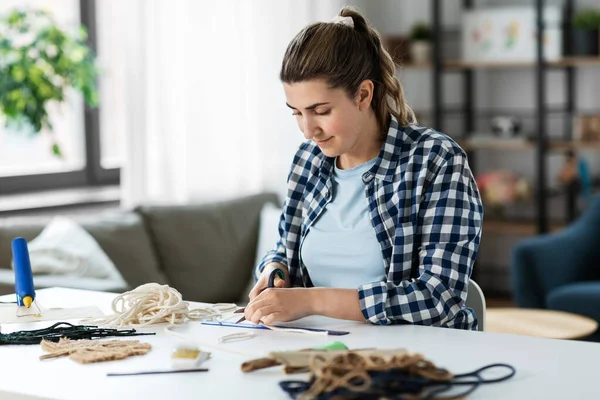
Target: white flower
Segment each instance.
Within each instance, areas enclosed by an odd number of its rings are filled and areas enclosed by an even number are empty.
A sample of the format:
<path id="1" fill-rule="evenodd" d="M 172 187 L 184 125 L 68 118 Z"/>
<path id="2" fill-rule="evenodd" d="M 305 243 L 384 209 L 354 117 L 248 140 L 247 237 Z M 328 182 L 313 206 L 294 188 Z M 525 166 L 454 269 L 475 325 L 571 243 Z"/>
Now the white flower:
<path id="1" fill-rule="evenodd" d="M 55 75 L 51 77 L 51 81 L 55 86 L 59 86 L 60 87 L 64 85 L 64 78 L 58 75 Z"/>
<path id="2" fill-rule="evenodd" d="M 35 48 L 30 48 L 27 53 L 27 56 L 33 59 L 35 59 L 39 57 L 39 51 Z"/>
<path id="3" fill-rule="evenodd" d="M 35 38 L 35 34 L 31 32 L 27 32 L 29 33 L 18 34 L 15 39 L 14 37 L 13 43 L 13 47 L 18 48 L 22 47 L 26 47 L 30 45 L 34 42 Z"/>
<path id="4" fill-rule="evenodd" d="M 58 50 L 56 46 L 54 45 L 48 45 L 46 48 L 46 55 L 50 58 L 52 58 L 56 56 L 58 52 Z"/>

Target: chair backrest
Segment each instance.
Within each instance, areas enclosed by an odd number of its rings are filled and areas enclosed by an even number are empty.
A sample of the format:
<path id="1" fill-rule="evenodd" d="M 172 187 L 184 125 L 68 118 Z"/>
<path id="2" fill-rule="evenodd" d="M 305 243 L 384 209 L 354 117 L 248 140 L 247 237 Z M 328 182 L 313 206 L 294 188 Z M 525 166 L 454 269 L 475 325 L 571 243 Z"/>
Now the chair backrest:
<path id="1" fill-rule="evenodd" d="M 475 312 L 477 316 L 478 320 L 478 331 L 485 331 L 486 311 L 486 303 L 485 298 L 483 292 L 478 284 L 474 280 L 470 279 L 469 282 L 467 294 L 467 298 L 465 303 L 466 307 L 472 308 Z"/>

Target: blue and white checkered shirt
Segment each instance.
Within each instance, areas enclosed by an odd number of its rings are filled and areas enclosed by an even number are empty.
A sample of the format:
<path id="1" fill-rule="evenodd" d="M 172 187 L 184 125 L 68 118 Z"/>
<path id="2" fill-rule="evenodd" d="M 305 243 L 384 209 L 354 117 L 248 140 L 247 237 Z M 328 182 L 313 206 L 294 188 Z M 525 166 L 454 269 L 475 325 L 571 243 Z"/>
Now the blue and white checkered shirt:
<path id="1" fill-rule="evenodd" d="M 468 329 L 476 329 L 477 321 L 474 311 L 465 307 L 468 283 L 480 243 L 483 211 L 479 193 L 464 152 L 452 139 L 431 129 L 413 125 L 402 127 L 392 118 L 385 142 L 374 166 L 362 176 L 371 219 L 382 252 L 387 280 L 365 283 L 358 288 L 361 309 L 366 320 L 374 324 L 406 323 Z M 309 141 L 302 144 L 295 156 L 288 180 L 288 190 L 279 226 L 280 237 L 275 249 L 268 253 L 257 268 L 257 272 L 270 262 L 277 262 L 287 266 L 292 286 L 312 286 L 308 273 L 299 256 L 299 248 L 311 225 L 325 209 L 332 196 L 332 174 L 334 159 L 324 155 L 317 145 Z"/>

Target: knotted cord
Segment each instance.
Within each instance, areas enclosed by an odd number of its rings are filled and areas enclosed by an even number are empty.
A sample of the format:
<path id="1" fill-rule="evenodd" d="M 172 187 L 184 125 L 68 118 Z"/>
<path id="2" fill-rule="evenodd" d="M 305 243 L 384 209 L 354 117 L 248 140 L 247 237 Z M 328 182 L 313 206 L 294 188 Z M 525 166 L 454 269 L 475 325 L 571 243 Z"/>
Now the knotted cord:
<path id="1" fill-rule="evenodd" d="M 354 392 L 361 392 L 371 388 L 373 382 L 369 372 L 399 369 L 407 371 L 409 375 L 422 377 L 441 382 L 446 382 L 452 379 L 453 375 L 446 370 L 438 368 L 420 354 L 410 354 L 406 352 L 401 352 L 388 357 L 376 354 L 365 355 L 350 352 L 332 357 L 316 354 L 310 359 L 310 368 L 315 378 L 313 383 L 305 394 L 308 397 L 315 396 L 341 388 Z"/>
<path id="2" fill-rule="evenodd" d="M 339 354 L 329 354 L 317 353 L 312 355 L 309 361 L 311 376 L 310 381 L 284 381 L 279 384 L 293 399 L 339 399 L 344 398 L 353 399 L 357 398 L 366 399 L 397 398 L 418 400 L 447 399 L 462 399 L 483 384 L 499 382 L 509 379 L 516 374 L 515 368 L 507 364 L 490 364 L 472 372 L 457 375 L 436 366 L 419 354 L 411 354 L 403 350 L 362 354 L 351 351 Z M 494 368 L 502 368 L 510 370 L 505 375 L 492 379 L 484 379 L 481 373 Z M 467 387 L 461 394 L 454 393 L 444 397 L 438 396 L 458 386 Z"/>
<path id="3" fill-rule="evenodd" d="M 153 335 L 156 333 L 142 333 L 138 332 L 134 329 L 122 330 L 98 328 L 97 326 L 83 325 L 75 325 L 65 322 L 59 322 L 46 328 L 28 331 L 20 331 L 4 334 L 0 333 L 0 345 L 9 344 L 17 344 L 21 345 L 39 344 L 43 340 L 53 342 L 57 342 L 63 338 L 75 340 L 84 339 L 96 339 L 110 337 L 122 337 L 148 335 Z"/>
<path id="4" fill-rule="evenodd" d="M 50 353 L 40 356 L 40 360 L 62 357 L 68 356 L 75 361 L 82 364 L 107 361 L 121 360 L 131 356 L 139 355 L 143 355 L 151 350 L 151 345 L 147 343 L 141 343 L 136 340 L 111 340 L 107 341 L 87 340 L 69 341 L 71 340 L 63 338 L 56 342 L 42 341 L 41 346 L 43 350 Z"/>

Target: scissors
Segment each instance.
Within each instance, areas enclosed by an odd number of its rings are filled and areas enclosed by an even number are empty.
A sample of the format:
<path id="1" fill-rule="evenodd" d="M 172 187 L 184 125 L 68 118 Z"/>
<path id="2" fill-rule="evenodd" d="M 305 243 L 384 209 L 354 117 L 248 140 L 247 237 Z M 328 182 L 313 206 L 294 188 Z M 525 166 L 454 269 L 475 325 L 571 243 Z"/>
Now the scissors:
<path id="1" fill-rule="evenodd" d="M 275 278 L 278 277 L 283 280 L 285 280 L 285 275 L 282 269 L 277 268 L 270 272 L 268 283 L 268 288 L 275 288 Z M 243 313 L 245 312 L 245 308 L 241 308 L 237 310 L 233 313 Z M 242 316 L 239 320 L 235 322 L 237 324 L 246 320 L 245 316 Z"/>

